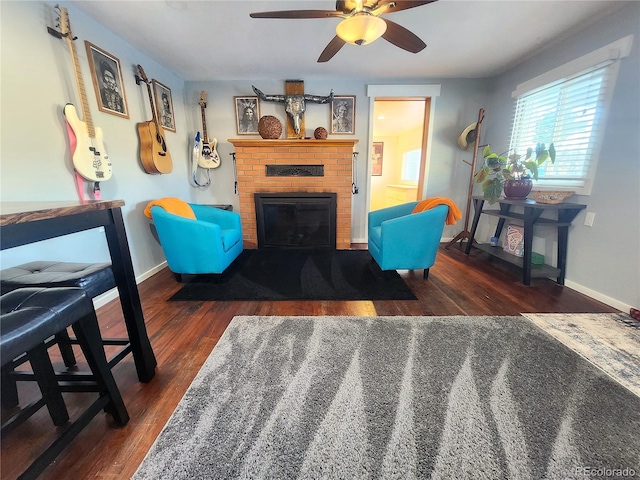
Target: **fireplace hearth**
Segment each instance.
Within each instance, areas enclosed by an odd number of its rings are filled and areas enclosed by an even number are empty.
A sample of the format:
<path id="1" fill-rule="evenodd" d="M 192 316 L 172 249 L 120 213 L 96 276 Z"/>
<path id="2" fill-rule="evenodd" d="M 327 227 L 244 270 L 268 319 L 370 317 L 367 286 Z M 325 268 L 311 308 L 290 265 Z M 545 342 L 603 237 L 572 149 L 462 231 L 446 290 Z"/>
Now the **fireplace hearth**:
<path id="1" fill-rule="evenodd" d="M 255 204 L 258 248 L 336 248 L 336 220 L 337 194 L 332 192 L 320 193 L 298 192 L 266 193 L 258 192 L 254 194 Z"/>

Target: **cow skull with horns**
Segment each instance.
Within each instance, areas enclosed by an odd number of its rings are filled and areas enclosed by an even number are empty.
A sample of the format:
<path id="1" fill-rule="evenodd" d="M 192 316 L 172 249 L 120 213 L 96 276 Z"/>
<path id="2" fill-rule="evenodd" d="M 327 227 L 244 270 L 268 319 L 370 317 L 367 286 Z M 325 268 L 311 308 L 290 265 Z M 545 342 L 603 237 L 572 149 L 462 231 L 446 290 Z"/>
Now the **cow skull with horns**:
<path id="1" fill-rule="evenodd" d="M 331 102 L 334 94 L 333 89 L 328 96 L 318 96 L 305 94 L 271 95 L 266 95 L 254 86 L 252 86 L 253 90 L 261 100 L 266 101 L 280 102 L 285 104 L 285 111 L 291 122 L 291 124 L 296 135 L 300 135 L 300 131 L 302 118 L 306 109 L 306 101 L 315 103 L 324 104 Z"/>

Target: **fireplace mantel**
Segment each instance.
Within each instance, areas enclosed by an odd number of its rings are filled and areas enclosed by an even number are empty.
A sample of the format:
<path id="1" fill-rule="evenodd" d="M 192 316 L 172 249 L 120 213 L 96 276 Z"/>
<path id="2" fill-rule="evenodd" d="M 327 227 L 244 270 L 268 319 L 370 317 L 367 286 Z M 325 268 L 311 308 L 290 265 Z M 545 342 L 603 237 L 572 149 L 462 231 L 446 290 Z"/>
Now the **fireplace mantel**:
<path id="1" fill-rule="evenodd" d="M 239 198 L 239 211 L 241 218 L 245 248 L 257 248 L 256 215 L 254 197 L 254 193 L 319 192 L 331 192 L 337 194 L 336 231 L 336 249 L 350 249 L 351 239 L 352 176 L 354 146 L 358 139 L 263 139 L 253 137 L 228 139 L 235 147 L 237 190 Z M 323 174 L 319 176 L 296 175 L 292 176 L 267 176 L 267 171 L 269 166 L 294 166 L 299 169 L 307 166 L 322 167 Z"/>
<path id="2" fill-rule="evenodd" d="M 328 139 L 324 140 L 312 139 L 273 139 L 251 138 L 233 138 L 227 140 L 237 147 L 302 147 L 306 146 L 315 147 L 352 147 L 359 141 L 356 139 Z"/>

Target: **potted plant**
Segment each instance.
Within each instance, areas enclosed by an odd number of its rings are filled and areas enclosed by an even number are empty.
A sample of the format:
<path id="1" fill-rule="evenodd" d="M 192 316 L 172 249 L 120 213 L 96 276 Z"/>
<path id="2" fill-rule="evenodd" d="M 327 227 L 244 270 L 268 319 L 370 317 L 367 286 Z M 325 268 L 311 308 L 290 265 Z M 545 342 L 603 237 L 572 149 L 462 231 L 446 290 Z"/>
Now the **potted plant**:
<path id="1" fill-rule="evenodd" d="M 532 186 L 532 179 L 538 180 L 538 168 L 546 161 L 550 159 L 551 163 L 555 163 L 555 149 L 552 142 L 547 149 L 544 143 L 538 143 L 535 148 L 528 148 L 524 156 L 514 153 L 506 157 L 491 151 L 490 144 L 483 149 L 484 165 L 475 175 L 475 183 L 481 183 L 484 197 L 492 204 L 496 202 L 504 190 L 506 198 L 515 199 L 524 199 L 530 193 Z M 535 151 L 535 159 L 533 157 Z"/>

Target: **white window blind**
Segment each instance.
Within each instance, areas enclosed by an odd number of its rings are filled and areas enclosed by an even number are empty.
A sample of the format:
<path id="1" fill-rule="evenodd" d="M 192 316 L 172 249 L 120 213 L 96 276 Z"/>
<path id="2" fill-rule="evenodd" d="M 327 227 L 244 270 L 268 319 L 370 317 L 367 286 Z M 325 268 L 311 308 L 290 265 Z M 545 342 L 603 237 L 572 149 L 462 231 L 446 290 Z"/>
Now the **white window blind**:
<path id="1" fill-rule="evenodd" d="M 518 86 L 512 134 L 509 151 L 523 155 L 529 147 L 535 148 L 536 144 L 543 143 L 548 147 L 551 142 L 555 145 L 556 159 L 554 164 L 547 160 L 540 168 L 536 188 L 563 189 L 572 190 L 580 194 L 589 194 L 595 174 L 601 142 L 604 131 L 609 101 L 615 84 L 619 63 L 610 57 L 620 58 L 620 49 L 614 56 L 610 47 L 605 53 L 608 59 L 599 58 L 599 63 L 588 68 L 584 66 L 586 57 L 576 62 L 582 66 L 581 71 L 559 77 L 549 82 L 549 74 L 542 76 L 546 82 L 542 85 L 539 79 L 528 82 L 529 91 L 524 91 L 524 86 Z M 595 59 L 592 53 L 588 60 Z"/>

